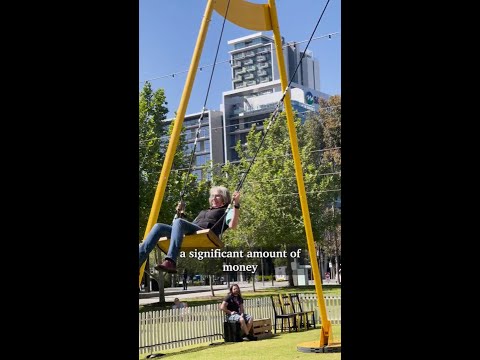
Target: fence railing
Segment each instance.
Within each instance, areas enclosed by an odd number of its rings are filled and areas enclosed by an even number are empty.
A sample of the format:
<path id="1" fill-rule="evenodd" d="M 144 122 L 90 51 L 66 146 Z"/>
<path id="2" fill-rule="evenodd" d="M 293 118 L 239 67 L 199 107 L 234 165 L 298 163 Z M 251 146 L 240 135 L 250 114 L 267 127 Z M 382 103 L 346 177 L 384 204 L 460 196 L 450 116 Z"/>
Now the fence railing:
<path id="1" fill-rule="evenodd" d="M 139 353 L 141 354 L 186 346 L 199 343 L 212 342 L 223 338 L 223 330 L 224 314 L 219 308 L 220 303 L 206 305 L 194 306 L 182 309 L 171 309 L 139 313 Z M 255 319 L 268 318 L 275 319 L 270 296 L 251 299 L 245 299 L 244 304 L 245 311 Z M 341 296 L 324 296 L 328 319 L 333 324 L 341 324 Z M 298 294 L 304 310 L 314 310 L 317 324 L 321 325 L 320 313 L 318 307 L 316 294 Z"/>

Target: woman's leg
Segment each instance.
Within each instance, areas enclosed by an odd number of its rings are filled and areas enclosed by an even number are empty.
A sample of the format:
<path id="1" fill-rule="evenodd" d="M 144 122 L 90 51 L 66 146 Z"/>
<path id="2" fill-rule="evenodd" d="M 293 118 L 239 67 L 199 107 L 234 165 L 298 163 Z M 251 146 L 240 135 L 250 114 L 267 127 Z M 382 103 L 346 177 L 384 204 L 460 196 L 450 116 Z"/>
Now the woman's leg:
<path id="1" fill-rule="evenodd" d="M 176 262 L 183 239 L 184 235 L 192 234 L 199 230 L 203 229 L 202 228 L 192 223 L 181 218 L 178 218 L 173 221 L 169 249 L 166 258 Z"/>
<path id="2" fill-rule="evenodd" d="M 170 237 L 172 232 L 172 226 L 160 223 L 156 223 L 152 228 L 144 240 L 139 246 L 139 269 L 144 262 L 145 262 L 147 258 L 149 253 L 154 249 L 159 239 L 164 236 Z"/>

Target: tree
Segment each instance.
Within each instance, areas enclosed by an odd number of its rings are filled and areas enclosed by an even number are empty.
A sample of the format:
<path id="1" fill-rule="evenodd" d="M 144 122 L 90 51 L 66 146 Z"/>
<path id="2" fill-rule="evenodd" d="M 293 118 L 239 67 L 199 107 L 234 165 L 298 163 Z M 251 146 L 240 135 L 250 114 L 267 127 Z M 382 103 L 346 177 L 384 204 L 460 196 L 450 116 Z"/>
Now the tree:
<path id="1" fill-rule="evenodd" d="M 291 249 L 306 248 L 306 238 L 291 150 L 291 143 L 284 112 L 282 113 L 271 127 L 260 148 L 263 132 L 255 131 L 254 125 L 248 135 L 246 144 L 237 144 L 236 149 L 240 158 L 239 164 L 227 163 L 222 170 L 228 174 L 228 188 L 234 188 L 248 169 L 251 161 L 258 149 L 258 153 L 242 187 L 242 212 L 238 230 L 227 234 L 225 238 L 226 244 L 232 247 L 256 248 L 286 250 L 289 257 Z M 340 148 L 340 97 L 332 97 L 327 101 L 322 101 L 320 111 L 311 116 L 302 127 L 300 118 L 294 118 L 305 186 L 314 237 L 325 243 L 325 230 L 333 228 L 331 217 L 326 216 L 326 211 L 340 194 L 340 176 L 334 173 L 339 171 L 341 163 Z M 292 275 L 291 264 L 292 259 L 275 259 L 276 264 L 287 263 L 287 274 Z M 294 280 L 289 276 L 290 286 Z M 332 169 L 335 162 L 336 168 Z"/>
<path id="2" fill-rule="evenodd" d="M 163 88 L 153 91 L 150 83 L 146 82 L 139 95 L 139 242 L 143 239 L 154 199 L 167 148 L 175 119 L 168 128 L 164 121 L 168 112 L 166 98 Z M 185 136 L 183 130 L 174 156 L 172 170 L 168 180 L 162 204 L 162 210 L 159 215 L 158 222 L 171 223 L 175 207 L 180 198 L 180 192 L 182 188 L 182 171 L 187 167 L 185 157 Z M 160 295 L 163 291 L 163 274 L 159 274 L 159 281 Z M 155 256 L 157 262 L 161 260 L 161 255 L 156 251 L 150 256 Z M 191 181 L 191 175 L 185 177 L 187 181 Z M 145 267 L 148 275 L 149 268 Z"/>
<path id="3" fill-rule="evenodd" d="M 225 167 L 232 179 L 241 178 L 250 166 L 250 162 L 255 154 L 259 150 L 256 158 L 247 176 L 249 180 L 243 183 L 241 225 L 238 230 L 228 236 L 233 246 L 238 246 L 242 244 L 248 249 L 256 248 L 286 250 L 296 246 L 303 246 L 304 240 L 304 227 L 301 215 L 300 203 L 298 199 L 296 181 L 291 153 L 291 144 L 284 114 L 281 114 L 271 127 L 262 145 L 263 132 L 255 132 L 255 125 L 248 135 L 246 145 L 237 144 L 237 151 L 240 157 L 240 166 L 233 166 L 228 163 Z M 295 125 L 297 129 L 301 126 L 300 118 L 295 118 Z M 291 272 L 290 261 L 287 261 L 287 271 Z"/>
<path id="4" fill-rule="evenodd" d="M 160 139 L 167 134 L 167 130 L 162 122 L 166 117 L 168 110 L 164 90 L 160 89 L 154 92 L 151 87 L 150 83 L 146 82 L 139 96 L 139 226 L 139 240 L 143 239 L 158 180 L 158 173 L 161 168 L 164 158 L 166 147 L 165 143 Z"/>
<path id="5" fill-rule="evenodd" d="M 335 256 L 336 274 L 338 274 L 338 257 L 341 246 L 339 233 L 341 232 L 341 210 L 335 208 L 336 201 L 340 198 L 341 178 L 341 96 L 331 96 L 328 100 L 320 99 L 320 110 L 310 115 L 307 119 L 304 125 L 305 137 L 307 143 L 319 145 L 321 151 L 316 152 L 311 160 L 311 164 L 320 168 L 325 175 L 324 183 L 326 184 L 324 198 L 323 202 L 317 203 L 320 205 L 312 210 L 312 225 L 314 232 L 314 236 L 317 240 L 317 247 L 320 251 L 321 258 L 326 255 L 325 261 L 322 268 L 320 263 L 322 278 L 326 270 L 329 256 Z"/>

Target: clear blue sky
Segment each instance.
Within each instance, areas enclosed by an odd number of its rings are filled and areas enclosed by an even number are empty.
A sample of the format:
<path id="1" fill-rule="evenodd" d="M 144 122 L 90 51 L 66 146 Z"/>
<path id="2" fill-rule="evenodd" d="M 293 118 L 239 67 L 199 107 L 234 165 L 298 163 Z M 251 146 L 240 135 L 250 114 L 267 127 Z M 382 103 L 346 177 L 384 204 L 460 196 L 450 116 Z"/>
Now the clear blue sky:
<path id="1" fill-rule="evenodd" d="M 153 89 L 164 88 L 169 110 L 168 117 L 173 117 L 178 107 L 186 80 L 186 76 L 190 63 L 205 9 L 208 0 L 139 0 L 140 7 L 139 32 L 139 91 L 143 86 L 145 81 L 150 81 Z M 331 0 L 313 36 L 314 38 L 337 32 L 330 40 L 326 37 L 311 41 L 308 49 L 313 51 L 314 58 L 318 59 L 320 64 L 320 91 L 333 95 L 341 93 L 341 0 Z M 281 35 L 288 41 L 302 42 L 299 48 L 304 49 L 328 0 L 276 0 Z M 203 70 L 197 72 L 186 114 L 201 111 L 207 92 L 208 84 L 211 74 L 214 61 L 223 21 L 223 17 L 213 11 L 199 66 L 206 66 Z M 207 101 L 206 108 L 220 110 L 221 92 L 231 90 L 231 74 L 228 62 L 230 47 L 226 41 L 257 32 L 241 28 L 226 20 L 218 55 L 214 73 Z M 254 3 L 268 3 L 268 0 L 249 0 Z M 167 75 L 183 72 L 172 77 Z M 268 30 L 267 35 L 272 36 L 272 32 Z"/>

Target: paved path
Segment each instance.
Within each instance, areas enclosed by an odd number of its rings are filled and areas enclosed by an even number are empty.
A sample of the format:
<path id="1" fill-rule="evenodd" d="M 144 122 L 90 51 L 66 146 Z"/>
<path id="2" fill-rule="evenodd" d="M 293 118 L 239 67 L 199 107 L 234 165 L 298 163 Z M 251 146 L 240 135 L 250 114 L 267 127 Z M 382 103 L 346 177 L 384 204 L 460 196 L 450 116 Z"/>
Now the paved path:
<path id="1" fill-rule="evenodd" d="M 190 298 L 206 297 L 211 296 L 210 285 L 205 286 L 189 286 L 187 290 L 185 290 L 181 287 L 171 287 L 165 289 L 165 301 L 169 302 L 173 302 L 174 298 L 177 297 L 182 301 L 183 300 L 187 301 Z M 139 305 L 142 305 L 159 302 L 158 291 L 157 291 L 146 293 L 139 293 Z M 274 282 L 274 284 L 270 281 L 265 281 L 264 283 L 260 282 L 255 282 L 255 287 L 257 290 L 275 287 L 288 287 L 288 281 Z M 213 287 L 216 296 L 226 295 L 228 293 L 228 289 L 227 285 L 214 285 Z M 252 291 L 253 287 L 252 283 L 244 282 L 234 282 L 239 284 L 241 291 Z M 323 284 L 325 285 L 332 284 L 336 284 L 336 281 L 331 281 L 328 283 Z M 309 280 L 309 285 L 314 285 L 313 280 Z"/>

